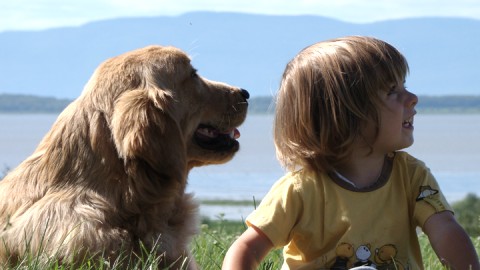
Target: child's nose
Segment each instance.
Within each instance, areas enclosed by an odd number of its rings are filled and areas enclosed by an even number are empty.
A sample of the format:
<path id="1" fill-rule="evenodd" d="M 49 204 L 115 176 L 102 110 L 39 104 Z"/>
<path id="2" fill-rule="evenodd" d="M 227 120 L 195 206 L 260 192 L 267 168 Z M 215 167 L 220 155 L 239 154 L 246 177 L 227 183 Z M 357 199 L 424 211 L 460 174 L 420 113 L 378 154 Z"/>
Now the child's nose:
<path id="1" fill-rule="evenodd" d="M 408 106 L 414 107 L 418 102 L 418 96 L 413 93 L 409 92 L 409 95 L 407 101 Z"/>

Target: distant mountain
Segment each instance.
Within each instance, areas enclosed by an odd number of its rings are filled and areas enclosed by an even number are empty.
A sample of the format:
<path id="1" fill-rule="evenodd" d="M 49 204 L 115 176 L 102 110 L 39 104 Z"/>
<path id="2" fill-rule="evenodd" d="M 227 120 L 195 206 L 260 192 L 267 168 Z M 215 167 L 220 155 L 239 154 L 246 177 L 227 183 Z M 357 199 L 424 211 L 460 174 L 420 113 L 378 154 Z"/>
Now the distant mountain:
<path id="1" fill-rule="evenodd" d="M 254 96 L 272 96 L 276 91 L 285 65 L 299 50 L 318 41 L 346 35 L 366 35 L 378 37 L 391 43 L 404 53 L 409 61 L 411 72 L 406 85 L 416 93 L 422 95 L 480 95 L 480 88 L 477 80 L 480 75 L 480 20 L 453 18 L 423 18 L 387 21 L 365 24 L 354 24 L 317 16 L 275 16 L 229 13 L 196 12 L 173 17 L 128 18 L 93 22 L 79 27 L 69 27 L 38 31 L 20 31 L 0 32 L 0 93 L 30 94 L 63 98 L 76 98 L 98 64 L 108 58 L 130 50 L 152 44 L 171 45 L 181 48 L 192 56 L 193 63 L 202 75 L 210 79 L 222 81 L 245 88 Z"/>

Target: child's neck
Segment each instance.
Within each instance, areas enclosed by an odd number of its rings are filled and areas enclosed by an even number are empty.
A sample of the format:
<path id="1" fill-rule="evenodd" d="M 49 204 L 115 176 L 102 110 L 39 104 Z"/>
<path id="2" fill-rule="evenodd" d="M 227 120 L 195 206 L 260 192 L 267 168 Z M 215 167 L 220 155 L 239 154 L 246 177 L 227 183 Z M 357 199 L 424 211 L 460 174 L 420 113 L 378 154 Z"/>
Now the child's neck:
<path id="1" fill-rule="evenodd" d="M 346 178 L 355 185 L 356 188 L 360 189 L 371 186 L 376 183 L 378 179 L 381 174 L 384 164 L 385 160 L 385 154 L 376 154 L 372 153 L 368 155 L 364 154 L 357 154 L 353 153 L 348 161 L 336 167 L 336 171 L 342 176 Z"/>

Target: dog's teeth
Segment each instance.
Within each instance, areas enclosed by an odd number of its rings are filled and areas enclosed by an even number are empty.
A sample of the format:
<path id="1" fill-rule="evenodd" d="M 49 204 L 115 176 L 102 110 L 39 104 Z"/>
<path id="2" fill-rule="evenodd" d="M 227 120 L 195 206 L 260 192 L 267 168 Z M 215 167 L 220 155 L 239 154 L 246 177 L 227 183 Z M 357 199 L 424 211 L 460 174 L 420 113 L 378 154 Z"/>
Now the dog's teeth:
<path id="1" fill-rule="evenodd" d="M 217 137 L 218 133 L 212 130 L 213 129 L 205 128 L 201 128 L 197 130 L 197 134 L 198 133 L 204 136 L 208 137 L 213 138 Z"/>

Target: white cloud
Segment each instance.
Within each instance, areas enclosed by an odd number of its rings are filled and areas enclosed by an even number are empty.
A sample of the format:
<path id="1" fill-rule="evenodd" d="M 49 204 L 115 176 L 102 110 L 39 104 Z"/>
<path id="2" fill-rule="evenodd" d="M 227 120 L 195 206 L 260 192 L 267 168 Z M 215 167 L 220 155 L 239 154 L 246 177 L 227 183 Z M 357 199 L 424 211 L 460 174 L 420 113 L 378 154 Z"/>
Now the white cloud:
<path id="1" fill-rule="evenodd" d="M 307 14 L 325 16 L 352 22 L 368 22 L 409 17 L 436 16 L 463 17 L 480 19 L 480 1 L 476 0 L 382 0 L 277 0 L 207 0 L 201 1 L 191 0 L 52 0 L 8 0 L 0 2 L 0 31 L 20 29 L 38 29 L 61 26 L 77 25 L 96 20 L 121 17 L 144 16 L 177 15 L 192 11 L 227 11 L 266 14 L 293 15 Z"/>

